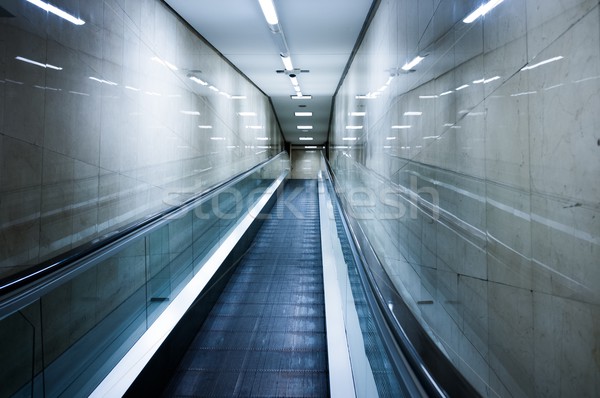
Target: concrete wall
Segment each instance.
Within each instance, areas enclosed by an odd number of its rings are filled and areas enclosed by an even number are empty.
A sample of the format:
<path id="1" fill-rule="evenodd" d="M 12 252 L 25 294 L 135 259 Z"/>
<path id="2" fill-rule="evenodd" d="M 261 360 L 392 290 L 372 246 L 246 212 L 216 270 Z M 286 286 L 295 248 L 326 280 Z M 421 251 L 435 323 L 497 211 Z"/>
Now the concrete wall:
<path id="1" fill-rule="evenodd" d="M 121 226 L 176 203 L 188 196 L 270 157 L 281 149 L 280 133 L 267 98 L 223 60 L 161 2 L 156 0 L 52 1 L 54 5 L 84 20 L 86 24 L 77 26 L 22 0 L 6 0 L 1 5 L 15 17 L 0 20 L 0 277 L 44 260 L 117 229 Z M 188 79 L 190 73 L 216 87 L 219 93 Z M 252 116 L 241 116 L 237 112 L 254 112 Z M 18 56 L 38 63 L 24 62 Z M 259 124 L 263 129 L 248 129 Z"/>
<path id="2" fill-rule="evenodd" d="M 292 162 L 291 165 L 291 178 L 296 179 L 316 179 L 319 171 L 321 168 L 321 150 L 315 149 L 296 149 L 292 148 L 291 157 Z"/>
<path id="3" fill-rule="evenodd" d="M 598 396 L 600 392 L 600 139 L 600 15 L 598 0 L 508 0 L 470 25 L 461 21 L 482 2 L 438 0 L 383 0 L 336 99 L 330 157 L 350 200 L 355 199 L 362 224 L 404 299 L 451 361 L 484 396 Z M 428 54 L 412 73 L 403 73 L 399 68 L 417 55 Z M 435 214 L 415 208 L 416 194 L 434 206 Z M 364 126 L 356 130 L 345 129 L 349 125 Z M 351 112 L 365 112 L 364 116 L 351 116 Z"/>

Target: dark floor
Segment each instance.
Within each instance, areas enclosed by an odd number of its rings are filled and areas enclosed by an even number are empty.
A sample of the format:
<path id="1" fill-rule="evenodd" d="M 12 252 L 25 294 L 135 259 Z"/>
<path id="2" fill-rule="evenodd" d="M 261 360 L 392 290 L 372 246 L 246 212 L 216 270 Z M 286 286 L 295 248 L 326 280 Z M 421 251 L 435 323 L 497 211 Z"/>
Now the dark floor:
<path id="1" fill-rule="evenodd" d="M 288 180 L 282 197 L 276 204 L 228 284 L 179 366 L 164 395 L 176 397 L 234 397 L 324 397 L 329 395 L 321 256 L 317 180 Z"/>

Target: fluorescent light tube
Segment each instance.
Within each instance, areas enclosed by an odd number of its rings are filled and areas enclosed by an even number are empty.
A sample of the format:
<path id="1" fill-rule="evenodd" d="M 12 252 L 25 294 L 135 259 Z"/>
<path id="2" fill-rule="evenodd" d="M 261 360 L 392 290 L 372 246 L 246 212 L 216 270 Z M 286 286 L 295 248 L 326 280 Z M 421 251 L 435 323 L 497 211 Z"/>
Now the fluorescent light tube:
<path id="1" fill-rule="evenodd" d="M 466 17 L 463 21 L 465 23 L 472 23 L 478 18 L 485 15 L 487 13 L 504 1 L 505 0 L 492 0 L 484 4 L 478 8 Z"/>
<path id="2" fill-rule="evenodd" d="M 278 19 L 276 11 L 272 0 L 259 0 L 259 3 L 262 11 L 268 24 L 273 25 L 277 25 L 278 23 Z"/>
<path id="3" fill-rule="evenodd" d="M 46 11 L 54 14 L 76 25 L 82 25 L 86 22 L 52 5 L 39 0 L 26 0 L 30 3 Z"/>
<path id="4" fill-rule="evenodd" d="M 365 116 L 366 114 L 366 112 L 352 112 L 348 115 L 353 116 Z"/>
<path id="5" fill-rule="evenodd" d="M 313 139 L 313 137 L 299 137 L 299 140 L 302 141 L 312 141 Z"/>
<path id="6" fill-rule="evenodd" d="M 390 127 L 393 129 L 410 129 L 411 127 L 411 125 L 394 125 Z"/>
<path id="7" fill-rule="evenodd" d="M 557 56 L 537 63 L 533 65 L 529 65 L 521 69 L 521 71 L 530 70 L 546 64 L 560 60 L 564 58 L 563 56 Z"/>
<path id="8" fill-rule="evenodd" d="M 56 70 L 61 70 L 64 68 L 55 66 L 54 65 L 41 63 L 30 59 L 19 56 L 18 55 L 15 59 L 38 66 L 46 68 L 48 68 Z"/>
<path id="9" fill-rule="evenodd" d="M 469 87 L 469 85 L 467 84 L 465 84 L 461 86 L 456 88 L 456 89 L 454 90 L 459 91 L 465 88 Z"/>
<path id="10" fill-rule="evenodd" d="M 349 130 L 358 130 L 363 128 L 363 126 L 361 125 L 350 125 L 346 126 L 346 129 Z"/>
<path id="11" fill-rule="evenodd" d="M 300 93 L 297 95 L 293 95 L 292 94 L 291 99 L 312 99 L 312 96 L 310 95 L 301 95 Z"/>
<path id="12" fill-rule="evenodd" d="M 256 137 L 256 140 L 263 141 L 267 141 L 270 139 L 267 137 Z"/>
<path id="13" fill-rule="evenodd" d="M 308 149 L 316 149 L 319 147 L 315 146 L 306 146 L 303 148 Z"/>
<path id="14" fill-rule="evenodd" d="M 408 111 L 404 113 L 404 116 L 421 116 L 422 114 L 422 112 L 418 111 Z"/>
<path id="15" fill-rule="evenodd" d="M 291 59 L 291 57 L 287 56 L 281 56 L 282 61 L 286 70 L 290 71 L 294 69 Z"/>
<path id="16" fill-rule="evenodd" d="M 294 86 L 298 86 L 299 84 L 299 83 L 296 77 L 294 77 L 290 76 L 290 79 L 292 83 Z"/>
<path id="17" fill-rule="evenodd" d="M 405 64 L 401 69 L 408 71 L 410 70 L 418 64 L 424 59 L 424 57 L 416 56 L 413 60 Z"/>
<path id="18" fill-rule="evenodd" d="M 451 90 L 444 92 L 439 95 L 442 96 L 443 96 L 451 94 L 453 91 L 454 90 Z"/>
<path id="19" fill-rule="evenodd" d="M 343 141 L 356 141 L 357 139 L 357 137 L 343 137 Z"/>
<path id="20" fill-rule="evenodd" d="M 211 125 L 199 125 L 198 128 L 203 129 L 211 129 L 214 127 Z"/>
<path id="21" fill-rule="evenodd" d="M 308 130 L 313 129 L 313 126 L 311 125 L 299 125 L 298 124 L 297 129 L 302 130 Z"/>
<path id="22" fill-rule="evenodd" d="M 254 112 L 238 112 L 238 115 L 241 116 L 256 116 L 256 113 Z"/>
<path id="23" fill-rule="evenodd" d="M 300 117 L 306 117 L 311 116 L 314 114 L 311 112 L 295 112 L 295 116 Z"/>
<path id="24" fill-rule="evenodd" d="M 210 85 L 209 88 L 211 90 L 216 92 L 220 91 L 214 86 Z"/>
<path id="25" fill-rule="evenodd" d="M 200 79 L 195 76 L 190 76 L 189 79 L 201 85 L 206 86 L 208 85 L 208 83 Z"/>

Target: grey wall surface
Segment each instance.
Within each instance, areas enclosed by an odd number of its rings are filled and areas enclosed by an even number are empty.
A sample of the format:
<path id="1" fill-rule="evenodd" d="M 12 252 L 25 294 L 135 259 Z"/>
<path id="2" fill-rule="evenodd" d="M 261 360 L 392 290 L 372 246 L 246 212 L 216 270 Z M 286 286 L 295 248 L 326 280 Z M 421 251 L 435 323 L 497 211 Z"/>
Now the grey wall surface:
<path id="1" fill-rule="evenodd" d="M 0 17 L 0 278 L 108 233 L 126 224 L 177 203 L 193 194 L 248 168 L 281 151 L 280 133 L 268 99 L 208 46 L 158 0 L 52 1 L 54 5 L 84 20 L 84 25 L 74 25 L 25 1 L 5 0 L 1 5 L 15 17 Z M 204 86 L 189 79 L 190 74 L 210 84 Z"/>
<path id="2" fill-rule="evenodd" d="M 482 2 L 438 0 L 383 0 L 336 99 L 330 159 L 350 202 L 357 203 L 354 210 L 397 288 L 435 342 L 483 396 L 600 396 L 600 122 L 600 13 L 598 0 L 508 0 L 470 25 L 461 21 Z M 427 57 L 408 74 L 399 68 L 419 54 Z"/>
<path id="3" fill-rule="evenodd" d="M 321 167 L 321 150 L 317 149 L 298 149 L 292 148 L 291 155 L 292 164 L 291 165 L 291 178 L 296 179 L 316 179 Z"/>

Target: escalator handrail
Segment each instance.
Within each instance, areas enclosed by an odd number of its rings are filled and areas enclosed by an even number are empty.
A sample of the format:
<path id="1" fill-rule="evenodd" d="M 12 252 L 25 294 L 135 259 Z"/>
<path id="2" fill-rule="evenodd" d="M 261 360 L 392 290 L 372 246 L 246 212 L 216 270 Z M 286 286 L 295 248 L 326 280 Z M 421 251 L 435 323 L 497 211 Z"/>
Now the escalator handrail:
<path id="1" fill-rule="evenodd" d="M 348 222 L 348 214 L 341 205 L 338 194 L 335 190 L 336 182 L 336 177 L 327 159 L 323 158 L 325 166 L 325 171 L 334 188 L 335 198 L 337 207 L 340 212 L 344 228 L 352 240 L 352 250 L 355 257 L 357 257 L 357 263 L 360 273 L 366 277 L 369 287 L 374 294 L 376 304 L 382 314 L 387 327 L 395 337 L 394 339 L 407 359 L 418 379 L 424 389 L 430 397 L 447 397 L 448 395 L 432 376 L 423 360 L 412 343 L 401 325 L 396 320 L 387 307 L 383 296 L 369 268 L 363 265 L 368 263 L 363 253 L 364 249 L 355 238 L 355 234 L 352 227 Z M 375 253 L 374 248 L 367 242 L 371 251 Z M 375 255 L 375 260 L 380 261 Z"/>
<path id="2" fill-rule="evenodd" d="M 166 209 L 127 226 L 120 230 L 113 231 L 106 235 L 36 265 L 30 266 L 24 271 L 10 275 L 0 280 L 0 319 L 18 307 L 33 301 L 47 291 L 47 286 L 54 285 L 57 280 L 64 278 L 65 273 L 73 274 L 88 268 L 96 254 L 109 251 L 123 242 L 149 232 L 171 219 L 177 214 L 186 211 L 195 206 L 201 201 L 227 189 L 263 167 L 267 164 L 281 158 L 287 152 L 283 151 L 276 155 L 259 163 L 248 170 L 235 175 L 225 181 L 215 184 L 186 200 L 180 204 Z M 26 303 L 22 303 L 26 295 Z"/>

